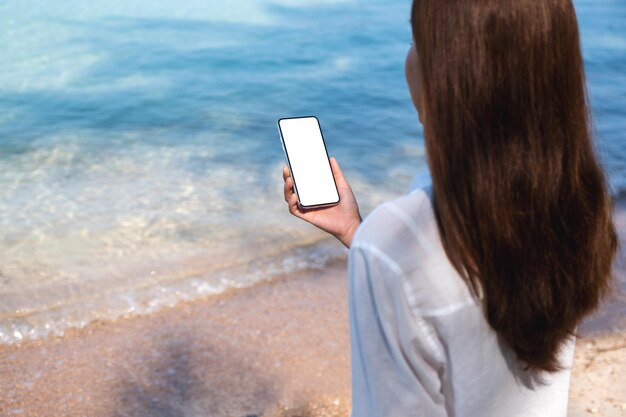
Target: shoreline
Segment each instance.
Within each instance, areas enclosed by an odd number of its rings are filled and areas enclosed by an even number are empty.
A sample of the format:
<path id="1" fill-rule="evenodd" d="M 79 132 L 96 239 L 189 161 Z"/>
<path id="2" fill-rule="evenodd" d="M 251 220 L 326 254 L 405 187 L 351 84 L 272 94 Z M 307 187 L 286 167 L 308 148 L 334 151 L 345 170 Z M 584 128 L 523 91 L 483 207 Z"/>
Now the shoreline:
<path id="1" fill-rule="evenodd" d="M 285 276 L 241 289 L 234 289 L 220 295 L 178 304 L 153 314 L 92 323 L 84 328 L 68 330 L 65 335 L 0 346 L 0 415 L 39 416 L 43 415 L 150 416 L 210 415 L 217 416 L 287 415 L 294 410 L 318 409 L 323 403 L 326 411 L 334 409 L 338 416 L 349 410 L 349 334 L 347 312 L 347 288 L 345 262 L 336 262 L 321 271 L 310 271 L 294 277 Z"/>
<path id="2" fill-rule="evenodd" d="M 280 416 L 289 417 L 348 416 L 350 411 L 350 365 L 346 261 L 337 261 L 322 270 L 312 270 L 197 300 L 184 302 L 149 315 L 138 315 L 111 321 L 94 322 L 83 328 L 68 330 L 64 336 L 54 336 L 0 347 L 0 415 L 38 416 L 42 415 L 147 416 L 209 415 L 216 416 Z M 626 415 L 626 382 L 621 377 L 626 369 L 626 331 L 613 334 L 584 336 L 577 340 L 570 392 L 569 417 L 596 415 L 621 416 Z"/>
<path id="3" fill-rule="evenodd" d="M 88 327 L 95 324 L 114 322 L 138 315 L 143 316 L 155 314 L 173 307 L 180 303 L 192 303 L 215 297 L 226 297 L 234 292 L 253 288 L 258 285 L 264 285 L 274 280 L 279 280 L 286 274 L 299 275 L 321 270 L 334 263 L 347 261 L 348 251 L 333 238 L 327 238 L 306 245 L 297 249 L 310 248 L 323 251 L 322 256 L 327 258 L 323 267 L 319 265 L 292 271 L 287 266 L 286 270 L 270 272 L 271 277 L 251 281 L 243 280 L 243 285 L 238 284 L 231 286 L 216 282 L 213 289 L 206 289 L 212 285 L 204 280 L 196 281 L 193 274 L 189 277 L 161 282 L 157 298 L 153 295 L 157 292 L 153 287 L 128 288 L 127 292 L 114 292 L 92 297 L 102 300 L 102 305 L 113 306 L 110 311 L 98 311 L 100 305 L 85 306 L 78 302 L 59 303 L 44 309 L 31 311 L 22 309 L 12 317 L 9 313 L 3 318 L 8 320 L 0 324 L 0 346 L 9 345 L 19 346 L 29 342 L 63 337 L 65 333 Z M 626 330 L 626 195 L 613 199 L 614 218 L 620 239 L 621 249 L 618 253 L 616 265 L 617 276 L 615 292 L 608 297 L 600 314 L 594 314 L 591 322 L 582 323 L 583 332 L 587 335 L 601 336 L 616 331 Z M 238 282 L 238 278 L 253 271 L 258 275 L 257 265 L 237 267 L 229 271 L 232 282 Z M 74 319 L 69 321 L 64 315 L 63 308 L 72 311 Z M 297 260 L 289 259 L 289 265 L 297 264 Z M 193 259 L 185 259 L 183 263 L 189 262 L 194 263 Z M 292 256 L 307 257 L 306 253 Z M 31 294 L 31 298 L 37 298 L 37 294 Z"/>

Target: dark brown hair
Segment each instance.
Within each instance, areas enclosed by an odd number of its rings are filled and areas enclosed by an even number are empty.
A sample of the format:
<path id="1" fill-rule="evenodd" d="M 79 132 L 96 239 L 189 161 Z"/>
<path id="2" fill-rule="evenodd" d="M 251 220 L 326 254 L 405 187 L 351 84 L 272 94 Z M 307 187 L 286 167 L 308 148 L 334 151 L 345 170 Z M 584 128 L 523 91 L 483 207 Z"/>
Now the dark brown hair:
<path id="1" fill-rule="evenodd" d="M 411 14 L 412 30 L 419 59 L 423 100 L 426 150 L 433 183 L 433 203 L 442 243 L 451 262 L 477 295 L 482 290 L 485 316 L 491 326 L 526 365 L 526 370 L 554 372 L 564 369 L 558 361 L 558 351 L 568 336 L 579 336 L 574 332 L 580 321 L 597 307 L 612 286 L 612 266 L 618 243 L 613 217 L 613 205 L 605 177 L 594 152 L 589 109 L 576 15 L 571 0 L 413 0 Z"/>

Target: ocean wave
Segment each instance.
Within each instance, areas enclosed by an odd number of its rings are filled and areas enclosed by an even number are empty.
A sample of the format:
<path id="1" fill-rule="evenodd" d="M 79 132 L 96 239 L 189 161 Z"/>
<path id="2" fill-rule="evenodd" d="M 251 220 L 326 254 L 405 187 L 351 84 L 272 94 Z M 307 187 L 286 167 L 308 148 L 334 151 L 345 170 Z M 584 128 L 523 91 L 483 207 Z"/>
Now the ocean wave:
<path id="1" fill-rule="evenodd" d="M 231 289 L 249 287 L 261 282 L 266 282 L 286 275 L 293 276 L 307 270 L 319 270 L 334 262 L 346 260 L 347 250 L 333 239 L 324 239 L 312 244 L 295 247 L 270 257 L 265 256 L 240 265 L 226 266 L 202 273 L 185 266 L 188 261 L 181 260 L 180 270 L 185 273 L 176 279 L 164 280 L 158 284 L 138 287 L 117 288 L 112 291 L 106 291 L 102 288 L 96 293 L 86 297 L 52 301 L 33 309 L 17 308 L 0 313 L 0 344 L 12 344 L 52 336 L 62 336 L 68 329 L 84 327 L 95 321 L 112 320 L 135 315 L 149 314 L 185 301 L 191 301 L 214 295 L 221 294 Z M 31 293 L 19 298 L 34 297 Z"/>

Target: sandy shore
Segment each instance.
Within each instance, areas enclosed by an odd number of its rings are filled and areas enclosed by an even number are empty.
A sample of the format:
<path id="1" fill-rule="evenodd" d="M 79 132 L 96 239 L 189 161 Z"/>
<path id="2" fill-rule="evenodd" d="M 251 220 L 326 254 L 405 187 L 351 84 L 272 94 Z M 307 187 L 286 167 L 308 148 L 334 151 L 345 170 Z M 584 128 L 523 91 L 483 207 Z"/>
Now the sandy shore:
<path id="1" fill-rule="evenodd" d="M 70 331 L 64 337 L 0 347 L 0 415 L 5 416 L 262 416 L 348 416 L 350 408 L 350 366 L 346 266 L 342 261 L 322 271 L 315 271 L 203 300 L 181 304 L 153 315 L 126 318 L 112 322 L 95 323 L 83 329 Z M 570 395 L 570 416 L 626 416 L 626 332 L 606 337 L 581 337 L 577 343 Z"/>
<path id="2" fill-rule="evenodd" d="M 604 337 L 590 338 L 580 338 L 577 342 L 569 398 L 569 417 L 590 416 L 602 416 L 607 417 L 626 416 L 626 333 Z"/>

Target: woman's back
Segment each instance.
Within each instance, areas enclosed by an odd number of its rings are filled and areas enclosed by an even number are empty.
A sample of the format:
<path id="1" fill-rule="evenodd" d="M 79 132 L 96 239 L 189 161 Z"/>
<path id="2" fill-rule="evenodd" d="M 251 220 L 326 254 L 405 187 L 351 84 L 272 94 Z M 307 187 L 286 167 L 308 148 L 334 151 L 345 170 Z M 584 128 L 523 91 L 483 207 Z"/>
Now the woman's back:
<path id="1" fill-rule="evenodd" d="M 523 365 L 489 325 L 482 311 L 481 300 L 473 297 L 469 287 L 450 263 L 442 246 L 432 206 L 432 187 L 425 185 L 403 196 L 381 205 L 366 217 L 354 236 L 349 257 L 349 295 L 353 385 L 353 416 L 519 416 L 566 416 L 569 384 L 575 341 L 574 337 L 563 345 L 559 358 L 566 369 L 557 373 L 540 375 L 523 369 Z"/>

